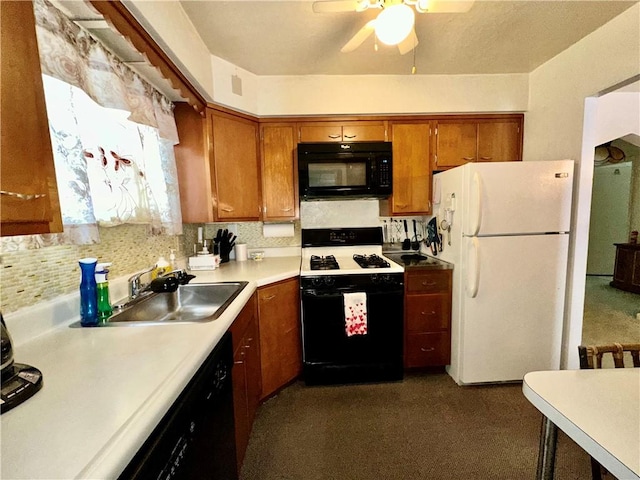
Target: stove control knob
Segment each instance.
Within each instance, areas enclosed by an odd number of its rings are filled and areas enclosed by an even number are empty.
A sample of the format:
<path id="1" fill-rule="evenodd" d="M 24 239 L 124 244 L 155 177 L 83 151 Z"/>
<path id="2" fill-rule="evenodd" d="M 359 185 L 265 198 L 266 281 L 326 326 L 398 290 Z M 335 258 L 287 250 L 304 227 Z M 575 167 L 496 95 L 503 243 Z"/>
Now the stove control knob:
<path id="1" fill-rule="evenodd" d="M 376 284 L 380 282 L 380 277 L 376 274 L 371 274 L 370 277 L 370 281 L 371 279 L 372 283 Z"/>
<path id="2" fill-rule="evenodd" d="M 386 274 L 381 277 L 383 277 L 382 279 L 383 283 L 390 284 L 394 283 L 394 279 L 390 275 Z"/>
<path id="3" fill-rule="evenodd" d="M 322 277 L 315 277 L 317 278 L 313 278 L 312 281 L 313 286 L 320 286 L 323 284 L 323 280 Z"/>
<path id="4" fill-rule="evenodd" d="M 324 280 L 325 285 L 330 286 L 334 285 L 335 281 L 335 278 L 332 276 L 326 276 Z"/>

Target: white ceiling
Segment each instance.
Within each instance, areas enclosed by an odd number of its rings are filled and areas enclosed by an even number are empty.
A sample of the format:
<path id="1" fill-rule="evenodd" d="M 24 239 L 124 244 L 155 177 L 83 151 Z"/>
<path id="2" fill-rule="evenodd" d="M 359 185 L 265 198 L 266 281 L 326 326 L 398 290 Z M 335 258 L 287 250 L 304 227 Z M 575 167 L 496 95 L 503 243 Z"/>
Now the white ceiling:
<path id="1" fill-rule="evenodd" d="M 387 47 L 381 44 L 378 52 L 373 49 L 374 40 L 371 36 L 361 47 L 350 53 L 341 53 L 340 48 L 370 19 L 375 17 L 377 10 L 341 13 L 313 13 L 311 0 L 292 1 L 284 0 L 178 0 L 212 54 L 257 75 L 343 75 L 387 74 L 409 75 L 414 61 L 413 52 L 401 56 L 395 47 Z M 463 74 L 528 73 L 639 1 L 635 0 L 580 1 L 576 0 L 477 0 L 467 13 L 449 14 L 445 13 L 417 14 L 416 28 L 419 44 L 415 51 L 415 63 L 418 74 Z M 102 41 L 134 69 L 174 101 L 180 101 L 181 97 L 148 61 L 132 47 L 130 43 L 111 29 L 98 13 L 81 0 L 50 0 L 59 8 Z M 167 0 L 144 0 L 150 3 Z"/>
<path id="2" fill-rule="evenodd" d="M 257 75 L 410 74 L 413 63 L 413 52 L 401 56 L 395 47 L 381 46 L 375 53 L 373 35 L 355 52 L 341 53 L 340 48 L 370 19 L 380 11 L 371 9 L 361 13 L 313 13 L 312 1 L 216 0 L 201 1 L 181 0 L 181 5 L 212 54 Z M 418 74 L 465 74 L 528 73 L 633 5 L 636 1 L 595 1 L 559 0 L 543 1 L 501 0 L 495 1 L 477 0 L 467 13 L 448 13 L 416 14 L 416 28 L 419 44 L 415 52 L 415 63 Z"/>

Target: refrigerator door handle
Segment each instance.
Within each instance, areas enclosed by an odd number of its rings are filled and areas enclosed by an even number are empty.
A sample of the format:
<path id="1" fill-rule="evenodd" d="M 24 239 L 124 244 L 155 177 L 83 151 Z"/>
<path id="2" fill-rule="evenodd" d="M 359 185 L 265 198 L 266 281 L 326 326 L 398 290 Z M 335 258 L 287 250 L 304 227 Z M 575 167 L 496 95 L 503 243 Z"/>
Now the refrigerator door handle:
<path id="1" fill-rule="evenodd" d="M 469 231 L 466 236 L 476 236 L 479 232 L 482 219 L 482 184 L 480 176 L 478 172 L 474 172 L 470 195 L 470 202 Z"/>
<path id="2" fill-rule="evenodd" d="M 473 270 L 467 272 L 467 281 L 465 287 L 468 298 L 475 298 L 477 295 L 479 287 L 480 273 L 480 260 L 479 243 L 478 238 L 474 237 L 469 239 L 468 250 L 468 256 L 469 260 L 468 262 L 469 268 Z"/>

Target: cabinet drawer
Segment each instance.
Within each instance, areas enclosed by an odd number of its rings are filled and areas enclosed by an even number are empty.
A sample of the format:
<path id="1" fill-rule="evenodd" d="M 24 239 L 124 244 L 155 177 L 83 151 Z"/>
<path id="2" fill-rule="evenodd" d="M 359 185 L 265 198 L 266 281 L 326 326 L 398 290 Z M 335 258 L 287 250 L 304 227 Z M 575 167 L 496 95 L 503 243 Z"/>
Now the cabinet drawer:
<path id="1" fill-rule="evenodd" d="M 409 368 L 418 367 L 441 366 L 450 364 L 450 337 L 448 332 L 411 334 L 406 335 L 405 363 L 405 367 Z"/>
<path id="2" fill-rule="evenodd" d="M 438 332 L 444 330 L 448 330 L 450 326 L 450 300 L 448 295 L 442 294 L 437 295 L 407 295 L 405 309 L 406 313 L 406 331 L 410 333 L 415 333 Z"/>
<path id="3" fill-rule="evenodd" d="M 449 293 L 451 286 L 451 271 L 447 270 L 434 270 L 417 273 L 412 273 L 407 276 L 406 285 L 406 289 L 407 293 Z"/>

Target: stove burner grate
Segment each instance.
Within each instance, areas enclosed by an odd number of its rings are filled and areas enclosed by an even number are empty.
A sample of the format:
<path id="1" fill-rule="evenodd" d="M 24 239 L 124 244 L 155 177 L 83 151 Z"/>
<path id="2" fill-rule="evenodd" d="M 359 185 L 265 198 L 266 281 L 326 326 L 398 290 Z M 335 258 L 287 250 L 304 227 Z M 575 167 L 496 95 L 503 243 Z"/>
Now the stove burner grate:
<path id="1" fill-rule="evenodd" d="M 390 263 L 385 260 L 379 256 L 375 254 L 368 255 L 354 254 L 353 257 L 354 261 L 362 268 L 386 268 L 390 267 Z"/>
<path id="2" fill-rule="evenodd" d="M 310 259 L 310 266 L 311 270 L 337 270 L 340 268 L 338 263 L 333 255 L 324 256 L 312 255 Z"/>

